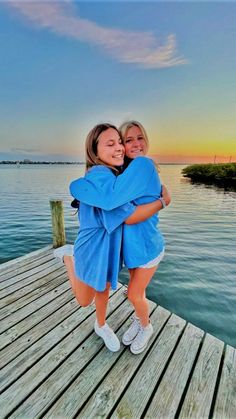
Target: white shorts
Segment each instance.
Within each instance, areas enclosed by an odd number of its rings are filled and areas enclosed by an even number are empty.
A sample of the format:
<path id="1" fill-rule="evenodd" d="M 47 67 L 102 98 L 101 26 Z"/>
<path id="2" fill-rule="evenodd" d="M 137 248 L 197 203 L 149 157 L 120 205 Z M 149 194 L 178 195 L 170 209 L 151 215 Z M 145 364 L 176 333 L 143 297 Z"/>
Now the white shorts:
<path id="1" fill-rule="evenodd" d="M 147 268 L 145 269 L 151 268 L 158 265 L 162 260 L 164 256 L 165 250 L 164 248 L 161 253 L 158 256 L 147 263 L 143 265 L 139 266 L 139 268 Z"/>

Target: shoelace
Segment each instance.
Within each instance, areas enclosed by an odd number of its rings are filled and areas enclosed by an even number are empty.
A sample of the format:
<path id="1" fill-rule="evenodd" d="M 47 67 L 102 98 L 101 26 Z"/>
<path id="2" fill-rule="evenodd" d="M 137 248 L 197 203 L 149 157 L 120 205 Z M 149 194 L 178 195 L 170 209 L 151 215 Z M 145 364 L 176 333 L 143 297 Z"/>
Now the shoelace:
<path id="1" fill-rule="evenodd" d="M 103 326 L 103 330 L 108 337 L 112 336 L 114 332 L 113 332 L 111 328 L 106 324 L 107 325 Z"/>
<path id="2" fill-rule="evenodd" d="M 139 330 L 135 338 L 135 341 L 139 343 L 140 343 L 141 339 L 142 340 L 144 332 L 144 328 L 140 325 L 142 324 L 139 324 Z"/>
<path id="3" fill-rule="evenodd" d="M 136 322 L 139 324 L 140 324 L 140 322 L 139 318 L 136 317 L 134 313 L 130 318 L 130 322 L 132 325 L 135 321 Z"/>

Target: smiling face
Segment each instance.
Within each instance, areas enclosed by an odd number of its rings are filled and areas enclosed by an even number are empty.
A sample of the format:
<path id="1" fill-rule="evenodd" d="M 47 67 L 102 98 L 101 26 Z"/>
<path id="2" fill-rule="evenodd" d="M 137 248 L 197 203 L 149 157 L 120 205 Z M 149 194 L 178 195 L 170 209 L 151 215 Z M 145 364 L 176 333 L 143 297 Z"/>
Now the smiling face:
<path id="1" fill-rule="evenodd" d="M 138 126 L 131 126 L 127 131 L 124 138 L 125 153 L 127 157 L 133 159 L 138 156 L 141 156 L 146 155 L 148 147 L 146 141 L 143 134 L 141 130 Z"/>
<path id="2" fill-rule="evenodd" d="M 118 132 L 114 128 L 109 128 L 102 132 L 99 136 L 97 146 L 97 155 L 100 160 L 104 163 L 110 166 L 119 166 L 123 165 L 124 161 L 124 147 L 121 139 Z"/>

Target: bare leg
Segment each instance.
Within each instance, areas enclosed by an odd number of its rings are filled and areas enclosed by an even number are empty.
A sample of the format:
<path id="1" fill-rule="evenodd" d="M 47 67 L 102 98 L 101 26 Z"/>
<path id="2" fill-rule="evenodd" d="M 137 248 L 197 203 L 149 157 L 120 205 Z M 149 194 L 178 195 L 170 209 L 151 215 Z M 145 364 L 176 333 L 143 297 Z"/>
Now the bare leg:
<path id="1" fill-rule="evenodd" d="M 96 314 L 97 320 L 99 327 L 100 327 L 104 326 L 106 318 L 106 312 L 109 298 L 109 294 L 110 284 L 108 281 L 105 291 L 101 292 L 95 292 L 95 296 Z"/>
<path id="2" fill-rule="evenodd" d="M 150 323 L 149 316 L 149 306 L 148 302 L 146 298 L 145 290 L 153 276 L 158 266 L 156 266 L 148 269 L 146 268 L 137 268 L 130 270 L 130 281 L 128 287 L 128 298 L 133 305 L 135 309 L 136 316 L 139 318 L 141 323 L 144 328 Z"/>
<path id="3" fill-rule="evenodd" d="M 84 307 L 88 306 L 93 301 L 95 294 L 95 289 L 86 284 L 76 277 L 75 273 L 74 264 L 74 260 L 73 256 L 64 256 L 63 260 L 66 267 L 69 278 L 71 284 L 72 290 L 79 304 Z"/>
<path id="4" fill-rule="evenodd" d="M 69 278 L 73 292 L 79 304 L 84 307 L 88 306 L 92 302 L 95 296 L 96 314 L 97 320 L 99 327 L 103 326 L 105 323 L 107 306 L 108 302 L 109 296 L 110 283 L 107 283 L 106 289 L 102 292 L 98 292 L 93 288 L 86 284 L 76 277 L 75 273 L 74 264 L 74 258 L 71 256 L 64 256 L 63 260 L 66 267 Z"/>

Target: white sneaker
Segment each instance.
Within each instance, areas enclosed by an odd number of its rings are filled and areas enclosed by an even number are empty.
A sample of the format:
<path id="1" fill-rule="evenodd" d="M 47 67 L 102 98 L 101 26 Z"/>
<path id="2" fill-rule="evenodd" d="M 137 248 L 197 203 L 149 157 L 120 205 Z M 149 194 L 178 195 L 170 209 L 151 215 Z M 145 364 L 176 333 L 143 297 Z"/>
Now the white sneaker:
<path id="1" fill-rule="evenodd" d="M 53 253 L 55 258 L 59 258 L 62 262 L 64 262 L 63 258 L 65 257 L 63 256 L 73 256 L 74 254 L 74 246 L 68 244 L 61 247 L 55 249 Z"/>
<path id="2" fill-rule="evenodd" d="M 144 351 L 153 333 L 153 327 L 150 322 L 149 325 L 145 327 L 140 326 L 139 332 L 133 341 L 130 347 L 131 352 L 134 354 L 138 354 Z"/>
<path id="3" fill-rule="evenodd" d="M 94 328 L 96 334 L 102 338 L 106 346 L 110 351 L 114 352 L 119 351 L 120 348 L 120 344 L 119 340 L 116 335 L 113 331 L 108 325 L 106 322 L 105 325 L 101 327 L 100 328 L 98 324 L 96 319 L 95 323 Z"/>
<path id="4" fill-rule="evenodd" d="M 131 318 L 132 323 L 124 334 L 122 338 L 122 343 L 126 346 L 130 345 L 133 341 L 137 335 L 141 327 L 139 318 L 135 315 L 134 314 Z"/>

